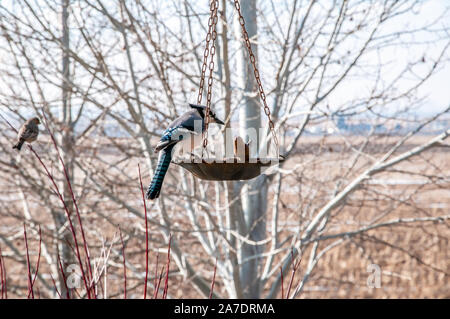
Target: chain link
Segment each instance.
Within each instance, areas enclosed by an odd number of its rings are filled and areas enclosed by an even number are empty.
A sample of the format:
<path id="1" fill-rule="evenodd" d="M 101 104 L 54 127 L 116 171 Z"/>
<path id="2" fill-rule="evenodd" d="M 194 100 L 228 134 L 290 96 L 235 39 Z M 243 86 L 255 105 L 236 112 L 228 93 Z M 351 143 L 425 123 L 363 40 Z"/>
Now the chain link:
<path id="1" fill-rule="evenodd" d="M 274 124 L 271 118 L 271 113 L 270 109 L 267 104 L 266 98 L 261 81 L 259 72 L 256 63 L 256 59 L 251 47 L 251 45 L 248 34 L 245 27 L 245 22 L 243 17 L 241 13 L 239 0 L 234 0 L 234 4 L 239 16 L 239 22 L 241 26 L 244 39 L 248 52 L 251 64 L 253 65 L 254 73 L 255 78 L 258 86 L 259 94 L 264 106 L 264 112 L 268 118 L 269 124 L 277 152 L 278 154 L 278 140 L 274 128 Z"/>
<path id="2" fill-rule="evenodd" d="M 211 0 L 210 5 L 210 9 L 211 13 L 210 17 L 208 21 L 209 29 L 207 37 L 207 43 L 208 53 L 210 54 L 209 61 L 209 68 L 207 96 L 205 97 L 207 98 L 205 120 L 205 127 L 203 135 L 203 148 L 202 153 L 206 149 L 208 142 L 208 129 L 210 118 L 211 101 L 212 91 L 213 76 L 214 66 L 214 57 L 216 48 L 215 43 L 217 36 L 216 26 L 218 21 L 218 15 L 217 17 L 218 7 L 218 0 Z M 207 56 L 204 57 L 204 63 L 202 67 L 202 73 L 203 73 L 201 81 L 204 80 L 204 75 L 203 68 L 206 72 L 206 60 Z M 210 41 L 212 41 L 210 48 L 208 46 Z M 205 55 L 207 51 L 205 48 Z M 200 101 L 201 103 L 201 97 L 199 97 Z M 203 88 L 200 90 L 203 91 Z"/>
<path id="3" fill-rule="evenodd" d="M 213 13 L 216 8 L 216 5 L 215 0 L 210 1 L 210 12 L 211 12 L 210 16 L 208 20 L 208 30 L 206 38 L 206 46 L 204 51 L 202 68 L 201 69 L 201 76 L 198 95 L 197 102 L 198 105 L 201 105 L 204 87 L 206 68 L 207 70 L 207 63 L 208 57 L 210 52 L 209 45 L 212 35 L 211 33 L 213 25 Z"/>

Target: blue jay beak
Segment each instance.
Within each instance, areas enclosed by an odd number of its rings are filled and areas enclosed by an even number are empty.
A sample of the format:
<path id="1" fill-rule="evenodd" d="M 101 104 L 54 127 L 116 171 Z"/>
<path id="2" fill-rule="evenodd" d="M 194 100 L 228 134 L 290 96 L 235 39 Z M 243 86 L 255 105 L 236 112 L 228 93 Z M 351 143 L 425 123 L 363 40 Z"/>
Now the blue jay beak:
<path id="1" fill-rule="evenodd" d="M 220 125 L 224 125 L 225 123 L 222 121 L 216 118 L 214 118 L 214 122 Z"/>

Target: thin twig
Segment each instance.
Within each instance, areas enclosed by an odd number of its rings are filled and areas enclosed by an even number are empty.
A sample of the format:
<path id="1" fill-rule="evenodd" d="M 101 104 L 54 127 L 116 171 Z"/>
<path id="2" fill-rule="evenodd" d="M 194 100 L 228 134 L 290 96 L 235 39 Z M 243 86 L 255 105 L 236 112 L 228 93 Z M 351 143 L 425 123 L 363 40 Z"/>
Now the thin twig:
<path id="1" fill-rule="evenodd" d="M 162 276 L 164 272 L 165 266 L 163 266 L 161 270 L 161 272 L 159 276 L 159 280 L 157 284 L 156 289 L 155 299 L 157 299 L 158 294 L 160 286 L 161 280 L 162 280 Z"/>
<path id="2" fill-rule="evenodd" d="M 28 270 L 28 296 L 31 294 L 32 299 L 34 299 L 33 285 L 32 282 L 31 273 L 31 269 L 29 255 L 29 251 L 27 238 L 26 227 L 25 223 L 23 224 L 24 234 L 24 238 L 26 250 L 27 272 Z"/>
<path id="3" fill-rule="evenodd" d="M 217 265 L 217 256 L 216 259 L 214 268 L 214 272 L 212 280 L 210 293 L 209 298 L 210 299 L 212 299 L 214 288 L 216 275 Z"/>
<path id="4" fill-rule="evenodd" d="M 41 251 L 42 241 L 41 229 L 39 225 L 39 247 L 38 256 L 35 273 L 32 282 L 32 287 L 34 287 L 35 280 L 36 280 L 40 264 Z M 30 293 L 30 292 L 29 292 L 28 297 L 29 299 Z"/>
<path id="5" fill-rule="evenodd" d="M 1 283 L 1 293 L 2 299 L 7 299 L 7 285 L 6 268 L 4 259 L 2 253 L 1 246 L 0 249 L 0 269 L 1 277 L 0 276 Z"/>
<path id="6" fill-rule="evenodd" d="M 167 298 L 168 286 L 169 275 L 170 263 L 170 256 L 171 246 L 172 234 L 169 234 L 169 243 L 168 248 L 166 272 L 165 285 L 163 293 L 163 299 L 165 299 Z"/>
<path id="7" fill-rule="evenodd" d="M 147 210 L 144 192 L 142 181 L 141 172 L 139 162 L 138 165 L 138 169 L 140 185 L 144 207 L 145 215 L 145 236 L 146 240 L 145 261 L 145 272 L 144 293 L 144 298 L 145 300 L 147 295 L 148 275 L 148 266 L 149 262 L 148 257 L 149 250 L 148 245 L 148 225 Z"/>
<path id="8" fill-rule="evenodd" d="M 82 273 L 82 277 L 87 293 L 89 299 L 90 297 L 90 290 L 88 287 L 87 281 L 81 258 L 79 251 L 77 238 L 76 236 L 76 232 L 70 217 L 70 213 L 66 204 L 53 177 L 40 157 L 30 144 L 27 144 L 29 148 L 38 160 L 44 169 L 46 173 L 53 185 L 55 189 L 54 190 L 57 194 L 64 207 L 68 220 L 70 228 L 75 244 L 76 254 L 78 261 Z M 62 161 L 55 139 L 48 126 L 47 119 L 43 113 L 47 130 L 50 134 L 54 145 L 57 151 L 61 161 Z M 74 204 L 76 208 L 83 236 L 84 236 L 84 232 L 82 227 L 81 220 L 78 210 L 78 207 L 75 200 Z M 17 133 L 17 129 L 4 117 L 0 114 L 4 121 Z M 70 190 L 72 189 L 66 172 L 64 163 L 62 162 L 65 172 L 66 178 L 69 184 Z M 85 250 L 87 250 L 87 243 L 85 246 Z M 89 254 L 87 254 L 87 258 L 89 259 Z M 74 195 L 72 191 L 73 198 L 74 200 Z"/>
<path id="9" fill-rule="evenodd" d="M 294 255 L 293 250 L 291 250 L 292 266 L 292 271 L 286 296 L 286 299 L 290 298 L 289 297 L 292 286 L 294 280 L 295 274 L 300 264 L 301 258 L 299 261 L 295 262 L 294 259 Z"/>
<path id="10" fill-rule="evenodd" d="M 58 262 L 63 279 L 63 283 L 64 283 L 66 289 L 67 299 L 70 299 L 70 295 L 68 286 L 67 285 L 67 280 L 64 271 L 63 266 L 59 255 L 58 253 L 57 260 L 58 258 Z"/>
<path id="11" fill-rule="evenodd" d="M 78 206 L 72 187 L 69 175 L 66 168 L 65 164 L 62 158 L 54 136 L 49 127 L 47 119 L 43 110 L 42 112 L 43 116 L 45 125 L 47 130 L 48 131 L 61 164 L 62 165 L 66 181 L 69 188 L 69 191 L 71 195 L 72 201 L 74 204 L 77 217 L 80 228 L 83 241 L 83 245 L 86 255 L 89 272 L 89 277 L 92 281 L 93 278 L 88 245 L 85 235 L 80 213 Z M 90 287 L 87 291 L 88 298 L 90 299 L 90 290 L 95 287 L 88 286 Z M 94 291 L 94 298 L 96 298 L 95 289 Z M 94 281 L 91 283 L 94 284 Z"/>
<path id="12" fill-rule="evenodd" d="M 122 233 L 120 228 L 119 226 L 119 231 L 122 247 L 123 262 L 124 272 L 124 299 L 127 299 L 127 271 L 126 264 L 125 249 Z"/>
<path id="13" fill-rule="evenodd" d="M 52 280 L 55 290 L 58 295 L 60 299 L 62 298 L 60 293 L 58 289 L 57 288 L 56 283 L 52 275 L 50 273 L 50 276 Z"/>
<path id="14" fill-rule="evenodd" d="M 156 289 L 158 282 L 157 284 L 158 272 L 159 255 L 159 253 L 157 253 L 156 262 L 155 271 L 154 288 L 154 294 L 153 298 L 156 299 L 157 299 L 157 296 L 158 292 L 157 287 Z"/>
<path id="15" fill-rule="evenodd" d="M 281 283 L 281 299 L 284 299 L 284 284 L 283 271 L 281 266 L 280 265 L 280 269 Z"/>
<path id="16" fill-rule="evenodd" d="M 38 154 L 34 150 L 31 145 L 28 145 L 29 148 L 33 153 L 39 161 L 41 165 L 42 165 L 54 187 L 57 194 L 64 207 L 67 217 L 69 223 L 69 227 L 73 237 L 75 245 L 75 252 L 82 275 L 82 277 L 87 293 L 89 299 L 90 297 L 90 289 L 88 288 L 88 284 L 81 257 L 79 250 L 78 239 L 77 241 L 76 232 L 74 226 L 72 222 L 69 210 L 59 189 L 54 178 L 47 168 L 46 166 Z"/>

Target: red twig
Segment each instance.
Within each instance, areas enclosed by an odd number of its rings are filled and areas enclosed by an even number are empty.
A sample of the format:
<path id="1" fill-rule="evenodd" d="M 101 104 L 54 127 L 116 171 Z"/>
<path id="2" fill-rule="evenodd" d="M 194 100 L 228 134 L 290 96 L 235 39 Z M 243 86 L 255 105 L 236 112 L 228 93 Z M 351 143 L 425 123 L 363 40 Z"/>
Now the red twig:
<path id="1" fill-rule="evenodd" d="M 60 200 L 63 204 L 68 219 L 71 232 L 75 242 L 77 259 L 81 269 L 83 279 L 87 293 L 89 299 L 90 297 L 90 290 L 88 287 L 86 276 L 81 259 L 79 251 L 78 242 L 76 236 L 76 232 L 70 217 L 70 213 L 66 204 L 53 177 L 40 157 L 32 147 L 29 143 L 28 145 L 29 148 L 38 160 L 45 170 L 47 175 L 55 188 L 55 190 Z M 89 270 L 92 278 L 92 271 L 90 267 L 90 263 L 88 250 L 87 243 L 84 236 L 84 232 L 78 208 L 67 172 L 66 168 L 62 159 L 53 134 L 50 130 L 48 124 L 47 119 L 43 111 L 43 116 L 45 120 L 45 125 L 52 139 L 53 143 L 63 167 L 65 176 L 68 183 L 72 198 L 75 206 L 83 237 L 86 254 L 89 261 Z M 0 115 L 11 128 L 17 133 L 17 131 L 9 122 L 9 121 L 0 114 Z"/>
<path id="2" fill-rule="evenodd" d="M 52 275 L 50 273 L 50 276 L 52 280 L 55 290 L 61 300 L 61 295 L 58 289 L 57 288 L 55 281 Z"/>
<path id="3" fill-rule="evenodd" d="M 215 282 L 216 275 L 217 263 L 217 259 L 216 257 L 216 262 L 215 262 L 213 278 L 212 280 L 210 292 L 209 299 L 212 299 L 213 293 Z"/>
<path id="4" fill-rule="evenodd" d="M 123 262 L 124 272 L 124 299 L 127 299 L 127 274 L 126 261 L 125 252 L 125 248 L 121 231 L 120 227 L 119 226 L 119 231 L 122 247 Z"/>
<path id="5" fill-rule="evenodd" d="M 144 298 L 145 300 L 147 295 L 148 275 L 148 266 L 149 262 L 148 255 L 149 251 L 148 244 L 148 225 L 147 210 L 144 192 L 141 175 L 140 166 L 138 162 L 138 168 L 140 185 L 142 196 L 144 206 L 145 216 L 145 239 L 146 237 L 145 243 L 146 241 L 145 259 L 146 263 L 145 264 L 145 280 L 144 285 Z"/>
<path id="6" fill-rule="evenodd" d="M 64 283 L 66 289 L 67 299 L 70 299 L 70 295 L 68 286 L 67 285 L 67 280 L 64 271 L 63 267 L 59 254 L 58 255 L 58 262 L 63 279 L 63 283 Z"/>
<path id="7" fill-rule="evenodd" d="M 3 298 L 4 296 L 4 288 L 3 271 L 3 266 L 2 262 L 1 247 L 0 249 L 0 275 L 1 291 L 1 299 L 5 299 Z"/>
<path id="8" fill-rule="evenodd" d="M 83 281 L 87 292 L 88 298 L 90 298 L 90 290 L 88 287 L 88 283 L 81 259 L 78 242 L 76 236 L 76 232 L 71 219 L 70 213 L 61 193 L 53 177 L 40 157 L 30 144 L 27 144 L 29 148 L 38 160 L 52 183 L 55 189 L 54 190 L 58 196 L 64 207 L 68 220 L 71 232 L 74 240 L 77 259 L 81 269 Z M 63 167 L 65 176 L 68 183 L 71 194 L 76 210 L 81 229 L 84 242 L 84 246 L 89 263 L 89 269 L 92 279 L 92 271 L 90 267 L 90 263 L 88 249 L 87 244 L 85 240 L 83 227 L 81 221 L 81 219 L 78 208 L 67 172 L 66 168 L 62 159 L 57 145 L 54 136 L 49 128 L 48 124 L 47 119 L 43 111 L 43 116 L 45 120 L 44 123 L 50 135 Z M 0 114 L 4 121 L 17 133 L 17 129 L 5 118 Z"/>
<path id="9" fill-rule="evenodd" d="M 29 149 L 32 151 L 43 167 L 47 174 L 54 187 L 57 194 L 64 207 L 68 220 L 71 233 L 74 240 L 75 246 L 75 251 L 82 275 L 83 280 L 89 299 L 90 295 L 86 276 L 80 254 L 78 242 L 76 235 L 76 231 L 72 222 L 69 210 L 60 191 L 54 178 L 48 170 L 46 166 L 43 162 L 39 155 L 35 152 L 31 145 L 28 145 Z"/>
<path id="10" fill-rule="evenodd" d="M 31 294 L 32 299 L 34 299 L 34 295 L 33 288 L 31 273 L 31 269 L 29 257 L 29 252 L 27 239 L 26 226 L 24 222 L 23 226 L 24 232 L 24 238 L 26 250 L 27 269 L 28 273 L 28 292 L 29 292 L 28 296 Z"/>
<path id="11" fill-rule="evenodd" d="M 158 270 L 159 257 L 159 253 L 158 252 L 156 259 L 155 273 L 154 286 L 154 299 L 158 298 L 157 297 L 157 294 L 158 292 L 156 288 L 157 286 Z"/>
<path id="12" fill-rule="evenodd" d="M 291 257 L 293 262 L 292 265 L 292 272 L 291 277 L 289 283 L 288 290 L 286 295 L 286 299 L 290 298 L 289 297 L 293 282 L 295 274 L 300 264 L 301 259 L 300 259 L 296 262 L 294 261 L 293 250 L 291 250 Z"/>
<path id="13" fill-rule="evenodd" d="M 170 263 L 170 256 L 171 242 L 172 236 L 170 233 L 169 237 L 168 252 L 167 256 L 166 273 L 165 284 L 162 298 L 165 299 L 167 298 L 168 286 L 169 275 Z"/>
<path id="14" fill-rule="evenodd" d="M 159 280 L 156 287 L 155 294 L 155 299 L 157 299 L 158 294 L 160 286 L 160 285 L 162 278 L 163 273 L 165 268 L 165 267 L 164 265 L 159 276 Z"/>
<path id="15" fill-rule="evenodd" d="M 82 222 L 81 217 L 78 206 L 72 187 L 70 179 L 64 162 L 61 156 L 60 152 L 53 134 L 49 128 L 47 119 L 43 110 L 42 113 L 45 121 L 44 122 L 46 128 L 49 133 L 53 143 L 55 150 L 57 151 L 58 157 L 63 168 L 64 173 L 67 184 L 69 188 L 69 191 L 71 195 L 72 201 L 74 204 L 77 217 L 79 223 L 83 241 L 83 245 L 86 255 L 89 272 L 89 277 L 92 281 L 92 285 L 95 285 L 93 278 L 92 270 L 88 245 L 86 239 Z M 93 289 L 90 284 L 87 293 L 89 299 L 90 297 L 90 289 Z M 94 298 L 96 298 L 95 289 L 94 291 Z"/>
<path id="16" fill-rule="evenodd" d="M 35 280 L 36 280 L 40 264 L 41 250 L 42 237 L 41 236 L 41 229 L 39 225 L 39 245 L 38 258 L 35 273 L 32 282 L 32 287 L 34 287 Z M 30 293 L 30 292 L 29 292 L 28 297 L 29 299 Z"/>
<path id="17" fill-rule="evenodd" d="M 284 299 L 284 281 L 282 268 L 280 265 L 280 269 L 281 283 L 281 299 Z"/>
<path id="18" fill-rule="evenodd" d="M 0 275 L 1 287 L 1 295 L 2 299 L 7 299 L 7 286 L 6 269 L 5 262 L 2 253 L 1 246 L 0 249 L 0 269 L 1 277 Z"/>

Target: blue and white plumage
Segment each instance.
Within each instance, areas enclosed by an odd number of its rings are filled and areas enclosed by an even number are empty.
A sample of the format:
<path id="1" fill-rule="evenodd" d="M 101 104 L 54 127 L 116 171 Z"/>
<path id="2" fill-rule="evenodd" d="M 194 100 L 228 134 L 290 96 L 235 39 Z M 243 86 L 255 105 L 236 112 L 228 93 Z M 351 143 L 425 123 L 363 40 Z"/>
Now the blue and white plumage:
<path id="1" fill-rule="evenodd" d="M 190 141 L 192 134 L 202 137 L 200 133 L 205 130 L 205 125 L 204 120 L 206 107 L 204 106 L 189 104 L 192 109 L 174 120 L 164 132 L 160 140 L 155 148 L 155 152 L 160 152 L 156 169 L 153 178 L 147 191 L 146 197 L 149 199 L 155 199 L 159 196 L 164 178 L 170 164 L 172 157 L 172 153 L 176 144 L 182 141 Z M 210 123 L 224 124 L 221 120 L 217 119 L 216 115 L 210 110 Z M 202 139 L 194 139 L 194 143 L 198 143 Z"/>

